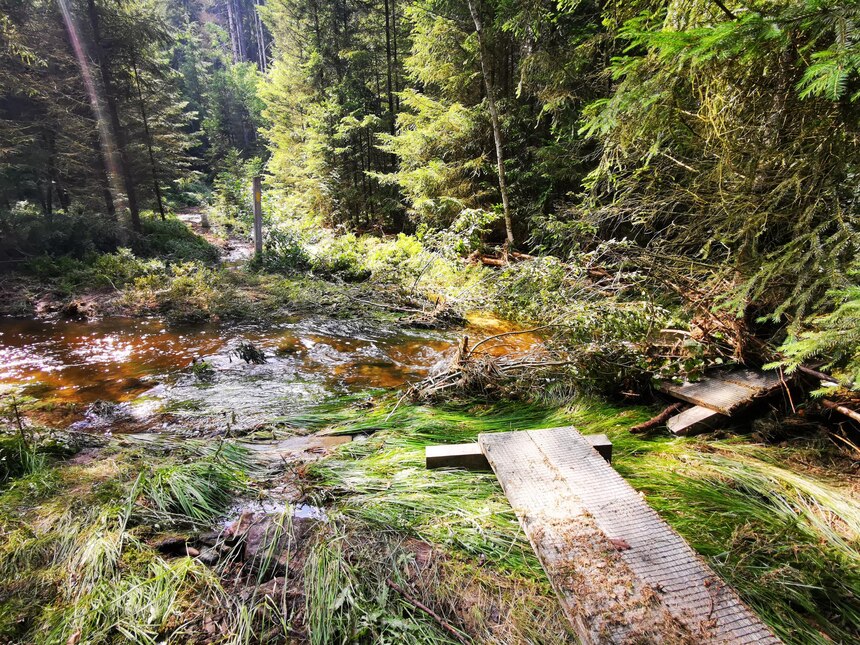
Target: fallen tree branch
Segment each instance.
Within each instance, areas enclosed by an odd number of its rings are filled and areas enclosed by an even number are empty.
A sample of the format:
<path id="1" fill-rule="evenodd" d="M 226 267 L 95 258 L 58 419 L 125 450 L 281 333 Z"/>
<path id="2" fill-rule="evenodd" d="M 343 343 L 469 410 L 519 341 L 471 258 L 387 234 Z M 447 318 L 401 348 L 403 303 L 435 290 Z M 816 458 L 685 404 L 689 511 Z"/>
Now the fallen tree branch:
<path id="1" fill-rule="evenodd" d="M 405 590 L 390 579 L 386 579 L 386 584 L 392 589 L 401 595 L 405 600 L 418 609 L 424 612 L 436 621 L 439 626 L 455 638 L 456 640 L 464 645 L 470 645 L 471 639 L 464 638 L 461 632 L 424 604 L 410 595 Z"/>
<path id="2" fill-rule="evenodd" d="M 838 384 L 838 382 L 835 378 L 817 370 L 801 365 L 797 366 L 797 370 L 803 373 L 818 379 L 829 383 Z"/>
<path id="3" fill-rule="evenodd" d="M 860 423 L 860 412 L 855 411 L 845 406 L 836 403 L 827 399 L 822 399 L 821 401 L 824 406 L 829 409 L 834 410 L 848 417 L 858 423 Z"/>
<path id="4" fill-rule="evenodd" d="M 630 428 L 630 432 L 634 434 L 643 433 L 662 425 L 676 412 L 680 412 L 684 405 L 682 402 L 678 402 L 670 405 L 657 415 L 647 421 L 636 425 Z"/>

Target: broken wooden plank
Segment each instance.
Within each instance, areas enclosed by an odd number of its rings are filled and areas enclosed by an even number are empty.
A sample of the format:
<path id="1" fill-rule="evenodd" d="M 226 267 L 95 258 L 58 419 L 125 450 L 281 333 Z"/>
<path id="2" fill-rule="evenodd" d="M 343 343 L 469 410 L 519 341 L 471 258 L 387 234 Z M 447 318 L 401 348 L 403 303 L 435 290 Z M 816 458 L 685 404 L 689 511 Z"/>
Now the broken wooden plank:
<path id="1" fill-rule="evenodd" d="M 588 643 L 655 642 L 692 643 L 780 642 L 730 588 L 723 584 L 683 539 L 669 527 L 630 485 L 592 450 L 588 442 L 571 427 L 479 435 L 480 443 L 581 641 Z"/>
<path id="2" fill-rule="evenodd" d="M 460 468 L 468 470 L 477 470 L 481 471 L 490 469 L 489 463 L 477 443 L 464 444 L 436 445 L 425 447 L 425 464 L 427 469 L 444 468 Z"/>
<path id="3" fill-rule="evenodd" d="M 669 382 L 664 382 L 659 385 L 660 390 L 674 397 L 700 407 L 704 407 L 728 416 L 738 409 L 750 404 L 757 398 L 772 392 L 781 386 L 783 381 L 777 372 L 762 372 L 746 368 L 742 368 L 729 371 L 712 373 L 700 381 L 693 383 L 676 384 Z"/>
<path id="4" fill-rule="evenodd" d="M 668 383 L 662 384 L 661 389 L 669 395 L 701 407 L 705 407 L 728 416 L 738 408 L 752 401 L 758 390 L 741 385 L 715 379 L 708 378 L 698 382 L 679 385 Z"/>
<path id="5" fill-rule="evenodd" d="M 459 468 L 477 471 L 491 470 L 490 465 L 477 442 L 469 444 L 454 444 L 427 446 L 425 450 L 425 464 L 427 469 L 444 468 Z M 611 463 L 612 455 L 612 444 L 606 434 L 584 435 L 584 437 L 589 443 L 607 462 Z"/>
<path id="6" fill-rule="evenodd" d="M 725 415 L 707 408 L 699 406 L 694 406 L 668 419 L 665 426 L 676 436 L 686 436 L 710 431 L 718 428 L 722 425 L 727 422 L 729 418 Z"/>

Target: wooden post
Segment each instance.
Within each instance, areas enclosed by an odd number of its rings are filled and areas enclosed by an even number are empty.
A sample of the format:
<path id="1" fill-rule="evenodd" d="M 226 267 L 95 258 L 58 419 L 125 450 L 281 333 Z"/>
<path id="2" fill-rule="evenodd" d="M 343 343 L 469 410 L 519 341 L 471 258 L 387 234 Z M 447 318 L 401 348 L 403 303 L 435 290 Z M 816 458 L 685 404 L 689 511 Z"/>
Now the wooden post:
<path id="1" fill-rule="evenodd" d="M 254 214 L 254 232 L 255 252 L 258 258 L 262 255 L 263 246 L 262 233 L 262 218 L 261 195 L 261 177 L 256 175 L 253 179 L 253 192 Z"/>

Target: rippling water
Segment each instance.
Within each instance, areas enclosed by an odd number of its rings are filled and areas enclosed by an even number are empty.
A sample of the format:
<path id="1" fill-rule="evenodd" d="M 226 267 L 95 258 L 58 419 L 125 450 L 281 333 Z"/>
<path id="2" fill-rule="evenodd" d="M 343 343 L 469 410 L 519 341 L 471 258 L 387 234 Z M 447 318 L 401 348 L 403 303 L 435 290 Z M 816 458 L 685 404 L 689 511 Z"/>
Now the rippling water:
<path id="1" fill-rule="evenodd" d="M 111 318 L 89 322 L 0 319 L 0 385 L 22 385 L 27 393 L 51 405 L 43 420 L 58 423 L 81 419 L 88 405 L 103 416 L 106 409 L 116 414 L 118 409 L 98 404 L 125 404 L 118 410 L 123 414 L 151 415 L 155 409 L 166 409 L 176 416 L 217 416 L 226 413 L 235 414 L 238 425 L 250 425 L 283 416 L 333 395 L 381 387 L 397 387 L 420 379 L 454 347 L 461 333 L 404 329 L 396 325 L 358 320 L 343 321 L 306 316 L 263 327 L 214 325 L 170 326 L 160 319 Z M 241 341 L 250 341 L 264 351 L 268 361 L 262 365 L 247 364 L 230 351 Z M 494 319 L 477 319 L 465 332 L 475 339 L 511 328 Z M 203 359 L 214 368 L 211 380 L 203 383 L 190 369 L 196 359 Z M 533 336 L 506 338 L 521 345 L 534 342 Z"/>

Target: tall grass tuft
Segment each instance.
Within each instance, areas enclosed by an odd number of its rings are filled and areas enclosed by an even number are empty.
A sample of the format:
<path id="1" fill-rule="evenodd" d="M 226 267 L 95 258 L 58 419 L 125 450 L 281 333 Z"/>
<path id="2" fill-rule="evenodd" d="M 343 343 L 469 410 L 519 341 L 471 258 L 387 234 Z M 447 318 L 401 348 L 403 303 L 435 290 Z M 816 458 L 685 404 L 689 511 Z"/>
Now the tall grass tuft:
<path id="1" fill-rule="evenodd" d="M 142 474 L 138 486 L 145 499 L 159 512 L 169 516 L 177 516 L 199 523 L 209 522 L 224 512 L 236 494 L 247 488 L 247 452 L 233 444 L 224 442 L 215 452 L 185 462 L 160 466 Z"/>

